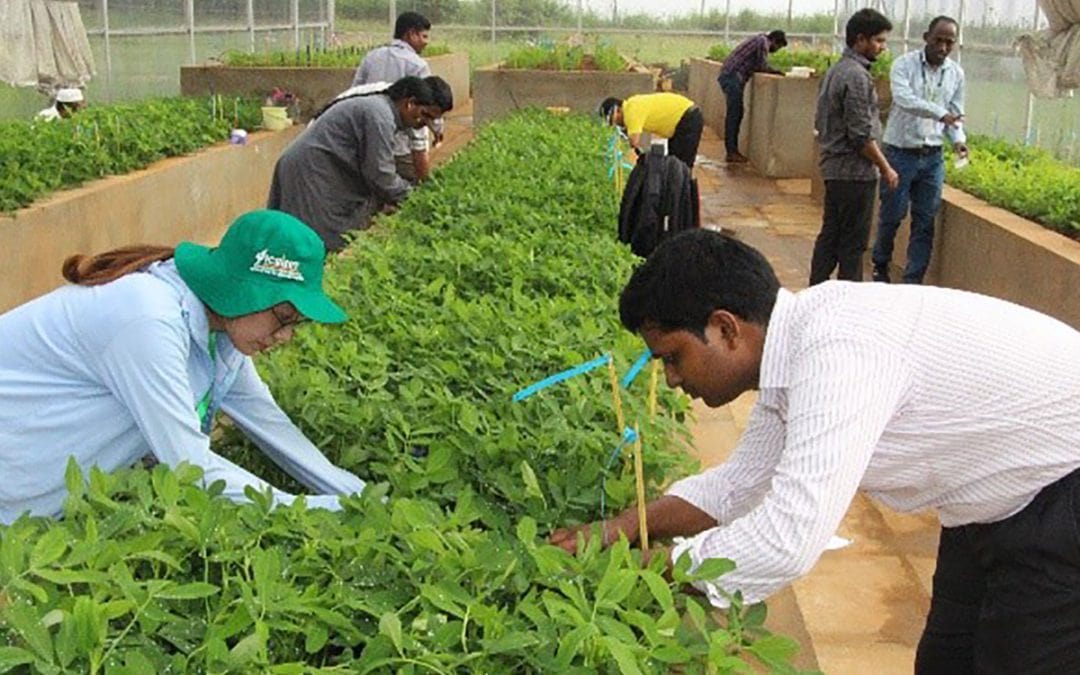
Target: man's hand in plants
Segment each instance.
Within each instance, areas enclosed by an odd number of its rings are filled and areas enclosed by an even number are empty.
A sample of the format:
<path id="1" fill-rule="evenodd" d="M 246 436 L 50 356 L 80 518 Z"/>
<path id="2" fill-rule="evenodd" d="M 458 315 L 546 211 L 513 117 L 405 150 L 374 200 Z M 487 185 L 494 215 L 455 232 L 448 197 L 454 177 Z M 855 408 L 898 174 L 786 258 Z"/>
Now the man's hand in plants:
<path id="1" fill-rule="evenodd" d="M 716 519 L 684 499 L 671 495 L 666 495 L 646 505 L 646 520 L 650 539 L 661 540 L 677 536 L 692 536 L 717 525 Z M 637 507 L 631 507 L 613 518 L 605 521 L 556 530 L 549 538 L 549 542 L 573 554 L 577 552 L 577 533 L 581 532 L 586 541 L 592 535 L 603 532 L 603 546 L 609 546 L 618 540 L 620 532 L 625 535 L 631 544 L 637 543 L 639 535 L 639 525 Z"/>
<path id="2" fill-rule="evenodd" d="M 620 532 L 625 535 L 631 544 L 636 543 L 638 536 L 638 529 L 636 507 L 625 511 L 611 519 L 556 530 L 549 536 L 549 543 L 562 548 L 573 555 L 577 552 L 577 534 L 581 533 L 584 541 L 588 542 L 591 537 L 602 532 L 603 536 L 602 544 L 605 548 L 618 541 Z"/>

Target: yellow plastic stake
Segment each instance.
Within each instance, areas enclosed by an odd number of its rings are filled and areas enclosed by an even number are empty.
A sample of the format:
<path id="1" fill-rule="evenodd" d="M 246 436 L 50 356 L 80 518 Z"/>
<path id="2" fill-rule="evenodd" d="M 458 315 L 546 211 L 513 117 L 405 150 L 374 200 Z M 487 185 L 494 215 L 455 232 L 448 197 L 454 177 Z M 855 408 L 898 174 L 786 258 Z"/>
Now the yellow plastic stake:
<path id="1" fill-rule="evenodd" d="M 634 463 L 639 525 L 639 538 L 641 550 L 646 553 L 649 548 L 646 508 L 642 450 L 643 446 L 639 429 L 635 426 Z"/>
<path id="2" fill-rule="evenodd" d="M 653 359 L 650 375 L 650 381 L 647 402 L 647 409 L 651 421 L 655 417 L 657 406 L 657 392 L 659 379 L 660 363 L 659 359 Z"/>
<path id="3" fill-rule="evenodd" d="M 610 379 L 612 391 L 613 404 L 616 415 L 618 427 L 618 437 L 622 437 L 625 424 L 618 379 L 613 356 L 608 361 Z"/>

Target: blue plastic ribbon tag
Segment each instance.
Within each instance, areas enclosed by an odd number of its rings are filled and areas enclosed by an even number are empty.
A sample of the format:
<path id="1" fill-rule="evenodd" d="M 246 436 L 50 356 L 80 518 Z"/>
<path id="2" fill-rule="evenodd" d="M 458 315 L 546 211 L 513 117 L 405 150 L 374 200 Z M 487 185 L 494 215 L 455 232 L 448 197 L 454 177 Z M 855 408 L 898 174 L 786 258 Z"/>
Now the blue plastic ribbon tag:
<path id="1" fill-rule="evenodd" d="M 611 358 L 610 354 L 606 354 L 591 361 L 560 372 L 537 382 L 519 391 L 513 395 L 513 401 L 519 402 L 546 388 L 558 383 L 608 364 Z"/>
<path id="2" fill-rule="evenodd" d="M 600 508 L 602 520 L 606 518 L 606 476 L 614 464 L 622 454 L 625 447 L 632 444 L 638 440 L 638 434 L 632 427 L 626 427 L 623 431 L 622 438 L 620 442 L 610 454 L 604 466 L 601 476 L 601 485 Z"/>
<path id="3" fill-rule="evenodd" d="M 621 383 L 624 389 L 628 389 L 652 357 L 652 351 L 647 347 L 644 352 L 639 356 L 624 377 Z"/>

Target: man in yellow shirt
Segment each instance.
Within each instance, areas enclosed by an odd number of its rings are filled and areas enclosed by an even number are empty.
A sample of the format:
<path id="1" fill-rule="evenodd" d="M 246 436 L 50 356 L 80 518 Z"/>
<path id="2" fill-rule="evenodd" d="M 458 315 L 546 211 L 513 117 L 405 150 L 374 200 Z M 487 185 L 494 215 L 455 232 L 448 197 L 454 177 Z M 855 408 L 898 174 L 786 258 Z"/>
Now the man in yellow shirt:
<path id="1" fill-rule="evenodd" d="M 613 97 L 606 98 L 600 105 L 600 114 L 608 124 L 614 124 L 624 128 L 635 151 L 640 153 L 644 150 L 639 146 L 641 133 L 648 132 L 653 136 L 668 139 L 668 154 L 677 157 L 692 169 L 694 164 L 704 125 L 702 113 L 692 100 L 675 93 L 663 92 L 631 96 L 624 101 Z"/>

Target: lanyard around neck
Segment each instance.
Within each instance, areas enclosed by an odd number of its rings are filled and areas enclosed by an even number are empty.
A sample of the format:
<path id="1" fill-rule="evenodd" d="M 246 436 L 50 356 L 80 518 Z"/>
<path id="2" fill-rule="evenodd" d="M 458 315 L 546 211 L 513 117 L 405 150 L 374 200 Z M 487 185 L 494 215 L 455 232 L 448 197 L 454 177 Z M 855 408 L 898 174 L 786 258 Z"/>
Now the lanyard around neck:
<path id="1" fill-rule="evenodd" d="M 211 364 L 211 375 L 209 387 L 197 404 L 195 409 L 200 423 L 200 427 L 203 433 L 209 433 L 212 423 L 212 416 L 211 405 L 216 377 L 216 351 L 217 332 L 210 331 L 208 341 L 208 348 Z"/>

